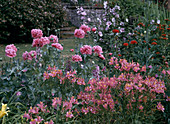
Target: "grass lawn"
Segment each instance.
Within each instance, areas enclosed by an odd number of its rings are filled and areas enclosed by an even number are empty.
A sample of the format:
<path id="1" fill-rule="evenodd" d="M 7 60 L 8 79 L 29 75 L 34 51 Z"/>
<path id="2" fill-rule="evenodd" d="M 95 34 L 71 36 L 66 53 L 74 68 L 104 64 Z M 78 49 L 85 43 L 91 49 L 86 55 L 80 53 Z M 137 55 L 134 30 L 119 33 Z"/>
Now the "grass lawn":
<path id="1" fill-rule="evenodd" d="M 74 54 L 72 53 L 74 52 L 70 52 L 70 49 L 75 49 L 75 39 L 66 39 L 62 40 L 59 40 L 59 43 L 63 44 L 63 49 L 62 54 L 65 56 L 63 57 L 70 55 Z M 14 44 L 17 48 L 18 49 L 17 54 L 18 55 L 14 58 L 22 60 L 22 56 L 23 52 L 28 51 L 28 52 L 32 50 L 36 50 L 35 46 L 34 49 L 31 45 L 33 44 Z M 10 61 L 10 58 L 5 55 L 5 49 L 6 45 L 0 44 L 0 65 L 4 62 Z M 45 49 L 45 48 L 46 47 L 42 48 Z"/>

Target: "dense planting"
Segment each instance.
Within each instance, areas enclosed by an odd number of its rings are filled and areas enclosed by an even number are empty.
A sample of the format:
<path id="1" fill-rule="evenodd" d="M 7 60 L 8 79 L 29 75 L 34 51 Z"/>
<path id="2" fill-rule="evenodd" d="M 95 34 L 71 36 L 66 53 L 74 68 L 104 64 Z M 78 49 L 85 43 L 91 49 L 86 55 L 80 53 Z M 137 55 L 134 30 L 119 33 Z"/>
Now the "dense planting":
<path id="1" fill-rule="evenodd" d="M 7 45 L 5 51 L 7 57 L 11 58 L 9 63 L 3 64 L 0 70 L 0 97 L 2 105 L 0 113 L 0 122 L 4 124 L 7 123 L 39 124 L 74 123 L 103 123 L 101 124 L 114 123 L 118 124 L 125 123 L 167 123 L 169 118 L 169 97 L 170 89 L 169 84 L 170 78 L 168 42 L 169 38 L 169 24 L 170 20 L 166 19 L 164 20 L 158 19 L 146 20 L 144 16 L 141 16 L 139 21 L 135 22 L 130 27 L 129 18 L 122 18 L 120 2 L 115 4 L 104 1 L 105 14 L 101 17 L 88 23 L 90 19 L 86 18 L 86 11 L 82 8 L 78 8 L 78 12 L 83 18 L 84 23 L 79 28 L 75 30 L 74 34 L 76 42 L 75 47 L 69 50 L 74 54 L 63 59 L 62 52 L 65 48 L 60 42 L 57 35 L 52 34 L 48 36 L 44 36 L 44 31 L 40 29 L 35 29 L 29 30 L 33 39 L 32 46 L 36 50 L 26 51 L 22 54 L 23 61 L 15 60 L 18 51 L 14 44 Z"/>

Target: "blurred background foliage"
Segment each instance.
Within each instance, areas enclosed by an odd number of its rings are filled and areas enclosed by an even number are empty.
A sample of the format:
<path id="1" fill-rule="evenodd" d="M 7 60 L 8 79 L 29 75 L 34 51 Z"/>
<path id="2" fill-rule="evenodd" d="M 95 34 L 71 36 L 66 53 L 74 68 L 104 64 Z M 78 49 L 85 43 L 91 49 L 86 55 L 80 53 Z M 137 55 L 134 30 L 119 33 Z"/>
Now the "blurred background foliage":
<path id="1" fill-rule="evenodd" d="M 4 44 L 15 43 L 27 43 L 32 42 L 30 31 L 32 29 L 38 28 L 44 31 L 44 36 L 49 34 L 47 33 L 55 34 L 55 30 L 63 26 L 64 22 L 65 12 L 59 1 L 60 0 L 1 0 L 0 5 L 1 9 L 0 10 L 0 43 L 6 43 Z M 50 28 L 50 33 L 49 31 Z"/>

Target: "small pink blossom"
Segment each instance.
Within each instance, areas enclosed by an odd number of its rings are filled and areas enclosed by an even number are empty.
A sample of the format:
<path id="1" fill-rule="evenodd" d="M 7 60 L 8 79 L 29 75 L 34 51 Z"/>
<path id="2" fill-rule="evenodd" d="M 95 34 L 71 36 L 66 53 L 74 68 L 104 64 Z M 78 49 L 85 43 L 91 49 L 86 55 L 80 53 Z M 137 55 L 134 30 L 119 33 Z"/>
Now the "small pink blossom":
<path id="1" fill-rule="evenodd" d="M 109 53 L 109 57 L 110 56 L 114 53 Z"/>
<path id="2" fill-rule="evenodd" d="M 41 38 L 43 35 L 42 30 L 38 29 L 32 29 L 31 32 L 32 37 L 35 38 Z"/>
<path id="3" fill-rule="evenodd" d="M 91 28 L 84 24 L 82 25 L 81 25 L 80 29 L 82 29 L 85 33 L 86 35 L 89 30 L 90 33 L 91 29 Z"/>
<path id="4" fill-rule="evenodd" d="M 144 65 L 141 69 L 141 71 L 146 72 L 146 65 Z"/>
<path id="5" fill-rule="evenodd" d="M 104 60 L 105 60 L 105 57 L 101 54 L 99 54 L 99 58 L 100 58 Z"/>
<path id="6" fill-rule="evenodd" d="M 163 68 L 162 72 L 165 76 L 166 72 Z"/>
<path id="7" fill-rule="evenodd" d="M 44 122 L 44 124 L 54 124 L 54 123 L 51 119 L 50 122 Z"/>
<path id="8" fill-rule="evenodd" d="M 38 123 L 39 123 L 43 121 L 44 119 L 41 118 L 41 116 L 36 116 L 38 117 L 34 120 Z"/>
<path id="9" fill-rule="evenodd" d="M 72 56 L 72 61 L 73 61 L 77 62 L 82 61 L 82 57 L 79 55 L 76 55 Z"/>
<path id="10" fill-rule="evenodd" d="M 84 46 L 80 48 L 80 52 L 83 54 L 87 54 L 91 55 L 92 53 L 92 47 L 89 45 L 84 45 Z"/>
<path id="11" fill-rule="evenodd" d="M 71 111 L 70 111 L 66 113 L 66 117 L 69 118 L 75 117 L 74 116 Z"/>
<path id="12" fill-rule="evenodd" d="M 25 112 L 25 114 L 23 116 L 24 118 L 31 119 L 31 116 L 29 114 Z"/>
<path id="13" fill-rule="evenodd" d="M 152 67 L 152 65 L 150 65 L 147 67 L 151 69 Z"/>
<path id="14" fill-rule="evenodd" d="M 50 35 L 49 38 L 50 42 L 57 43 L 58 43 L 58 37 L 54 35 Z"/>
<path id="15" fill-rule="evenodd" d="M 53 43 L 52 46 L 53 47 L 54 47 L 60 50 L 63 50 L 63 48 L 61 44 L 57 43 Z"/>
<path id="16" fill-rule="evenodd" d="M 20 96 L 22 93 L 18 91 L 16 94 L 18 96 Z"/>
<path id="17" fill-rule="evenodd" d="M 94 53 L 100 54 L 103 53 L 102 49 L 103 48 L 99 46 L 95 46 L 93 47 Z"/>
<path id="18" fill-rule="evenodd" d="M 82 38 L 81 39 L 85 37 L 85 32 L 81 29 L 76 29 L 74 33 L 74 36 L 78 38 Z"/>
<path id="19" fill-rule="evenodd" d="M 74 52 L 74 49 L 70 49 L 71 52 Z"/>
<path id="20" fill-rule="evenodd" d="M 157 105 L 157 109 L 162 111 L 163 113 L 165 109 L 164 107 L 161 103 L 160 101 Z"/>
<path id="21" fill-rule="evenodd" d="M 142 104 L 141 106 L 140 104 L 139 109 L 142 110 L 143 108 Z"/>

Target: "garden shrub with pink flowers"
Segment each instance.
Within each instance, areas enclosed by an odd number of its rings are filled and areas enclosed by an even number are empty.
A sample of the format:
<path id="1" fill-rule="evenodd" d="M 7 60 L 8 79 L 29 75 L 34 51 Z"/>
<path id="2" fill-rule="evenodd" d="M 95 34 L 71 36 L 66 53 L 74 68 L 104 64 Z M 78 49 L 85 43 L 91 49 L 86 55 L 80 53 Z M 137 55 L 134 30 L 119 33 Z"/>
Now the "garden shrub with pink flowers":
<path id="1" fill-rule="evenodd" d="M 2 108 L 0 112 L 0 122 L 4 124 L 6 123 L 41 124 L 74 123 L 100 123 L 105 124 L 112 123 L 119 124 L 123 123 L 127 124 L 132 123 L 138 124 L 147 123 L 168 123 L 170 118 L 169 112 L 170 90 L 169 82 L 170 80 L 170 75 L 168 49 L 167 41 L 169 37 L 168 33 L 169 29 L 165 30 L 166 25 L 163 30 L 160 24 L 149 24 L 152 23 L 156 20 L 147 22 L 139 23 L 137 27 L 131 31 L 137 34 L 135 35 L 127 35 L 130 33 L 125 30 L 116 27 L 119 23 L 108 22 L 104 25 L 91 25 L 87 23 L 83 23 L 80 28 L 75 30 L 74 34 L 76 43 L 75 48 L 69 49 L 74 55 L 64 58 L 62 52 L 65 47 L 60 43 L 60 39 L 54 34 L 44 37 L 43 30 L 39 29 L 33 29 L 30 31 L 33 39 L 32 46 L 36 50 L 26 51 L 22 54 L 23 60 L 16 60 L 17 53 L 17 49 L 14 44 L 7 45 L 5 51 L 7 57 L 11 58 L 9 63 L 4 63 L 0 69 L 0 99 L 2 104 Z M 112 8 L 107 7 L 107 2 L 104 2 L 104 7 L 112 11 L 118 10 L 121 11 L 120 6 L 116 5 Z M 165 39 L 165 43 L 156 38 L 159 33 Z M 104 45 L 100 41 L 106 41 Z M 101 28 L 100 26 L 106 26 L 105 28 Z M 127 36 L 125 40 L 123 36 Z M 119 18 L 116 12 L 116 14 L 119 21 Z M 169 20 L 165 22 L 169 23 Z M 123 30 L 124 34 L 121 34 Z M 124 25 L 123 21 L 121 24 Z"/>

